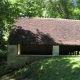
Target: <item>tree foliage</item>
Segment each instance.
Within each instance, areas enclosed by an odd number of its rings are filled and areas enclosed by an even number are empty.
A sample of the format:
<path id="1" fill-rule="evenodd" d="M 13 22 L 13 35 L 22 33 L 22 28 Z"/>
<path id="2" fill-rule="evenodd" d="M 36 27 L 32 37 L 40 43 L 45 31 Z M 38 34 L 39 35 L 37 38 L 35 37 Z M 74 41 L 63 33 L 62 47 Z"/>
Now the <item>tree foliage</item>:
<path id="1" fill-rule="evenodd" d="M 2 28 L 5 35 L 5 36 L 9 35 L 5 32 L 7 31 L 8 33 L 10 29 L 11 31 L 11 27 L 14 21 L 14 19 L 18 18 L 19 17 L 26 17 L 24 16 L 29 17 L 39 17 L 54 18 L 58 18 L 73 19 L 80 19 L 80 0 L 0 0 L 0 28 Z"/>
<path id="2" fill-rule="evenodd" d="M 0 27 L 4 28 L 3 29 L 3 30 L 10 29 L 14 20 L 15 19 L 19 17 L 26 17 L 24 16 L 31 17 L 43 17 L 52 18 L 50 17 L 56 18 L 60 18 L 75 19 L 80 19 L 80 10 L 79 12 L 80 5 L 80 1 L 78 0 L 0 0 L 0 23 L 1 21 Z"/>

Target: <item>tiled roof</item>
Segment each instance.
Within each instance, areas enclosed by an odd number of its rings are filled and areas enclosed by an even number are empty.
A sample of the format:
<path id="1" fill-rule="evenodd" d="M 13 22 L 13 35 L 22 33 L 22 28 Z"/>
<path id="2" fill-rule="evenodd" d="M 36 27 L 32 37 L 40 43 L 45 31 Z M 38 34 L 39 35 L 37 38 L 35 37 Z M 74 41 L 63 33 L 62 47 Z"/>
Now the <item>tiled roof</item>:
<path id="1" fill-rule="evenodd" d="M 17 43 L 24 44 L 52 44 L 67 45 L 80 45 L 80 20 L 75 20 L 63 19 L 47 18 L 20 18 L 16 20 L 14 24 L 13 28 L 15 28 L 15 30 L 12 30 L 11 34 L 10 34 L 8 42 L 11 43 L 15 43 L 19 44 Z"/>

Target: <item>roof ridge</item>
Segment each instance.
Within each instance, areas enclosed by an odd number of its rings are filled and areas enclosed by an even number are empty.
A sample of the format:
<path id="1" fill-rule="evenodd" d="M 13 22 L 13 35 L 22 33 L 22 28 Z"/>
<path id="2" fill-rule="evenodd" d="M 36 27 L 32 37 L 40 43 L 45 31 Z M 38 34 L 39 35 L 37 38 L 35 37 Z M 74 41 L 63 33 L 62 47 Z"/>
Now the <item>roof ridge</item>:
<path id="1" fill-rule="evenodd" d="M 65 20 L 76 21 L 80 21 L 80 20 L 70 19 L 58 18 L 50 18 L 38 17 L 30 17 L 32 18 L 26 17 L 19 17 L 18 20 L 21 19 L 25 19 L 23 18 L 30 19 L 49 19 L 60 20 Z"/>

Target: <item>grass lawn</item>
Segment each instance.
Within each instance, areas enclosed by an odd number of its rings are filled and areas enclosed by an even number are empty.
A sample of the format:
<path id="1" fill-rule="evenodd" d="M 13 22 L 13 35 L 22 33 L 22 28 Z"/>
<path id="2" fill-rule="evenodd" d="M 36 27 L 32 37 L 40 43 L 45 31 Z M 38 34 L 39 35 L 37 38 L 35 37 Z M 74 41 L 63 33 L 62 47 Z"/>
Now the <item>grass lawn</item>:
<path id="1" fill-rule="evenodd" d="M 33 80 L 80 80 L 80 56 L 69 56 L 71 57 L 66 56 L 64 57 L 55 57 L 42 60 L 38 61 L 35 62 L 30 65 L 26 66 L 23 68 L 13 72 L 4 76 L 6 78 L 3 80 L 12 80 L 10 79 L 15 80 L 22 80 L 26 78 Z"/>

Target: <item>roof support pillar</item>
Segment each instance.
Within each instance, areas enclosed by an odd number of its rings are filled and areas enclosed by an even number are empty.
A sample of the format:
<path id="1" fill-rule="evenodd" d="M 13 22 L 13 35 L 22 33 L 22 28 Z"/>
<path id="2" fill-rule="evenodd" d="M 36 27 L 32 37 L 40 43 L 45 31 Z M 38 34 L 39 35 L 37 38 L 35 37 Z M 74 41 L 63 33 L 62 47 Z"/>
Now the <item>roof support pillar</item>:
<path id="1" fill-rule="evenodd" d="M 18 44 L 18 55 L 20 55 L 20 44 Z"/>
<path id="2" fill-rule="evenodd" d="M 55 56 L 59 56 L 59 45 L 54 45 L 52 48 L 52 55 Z"/>

